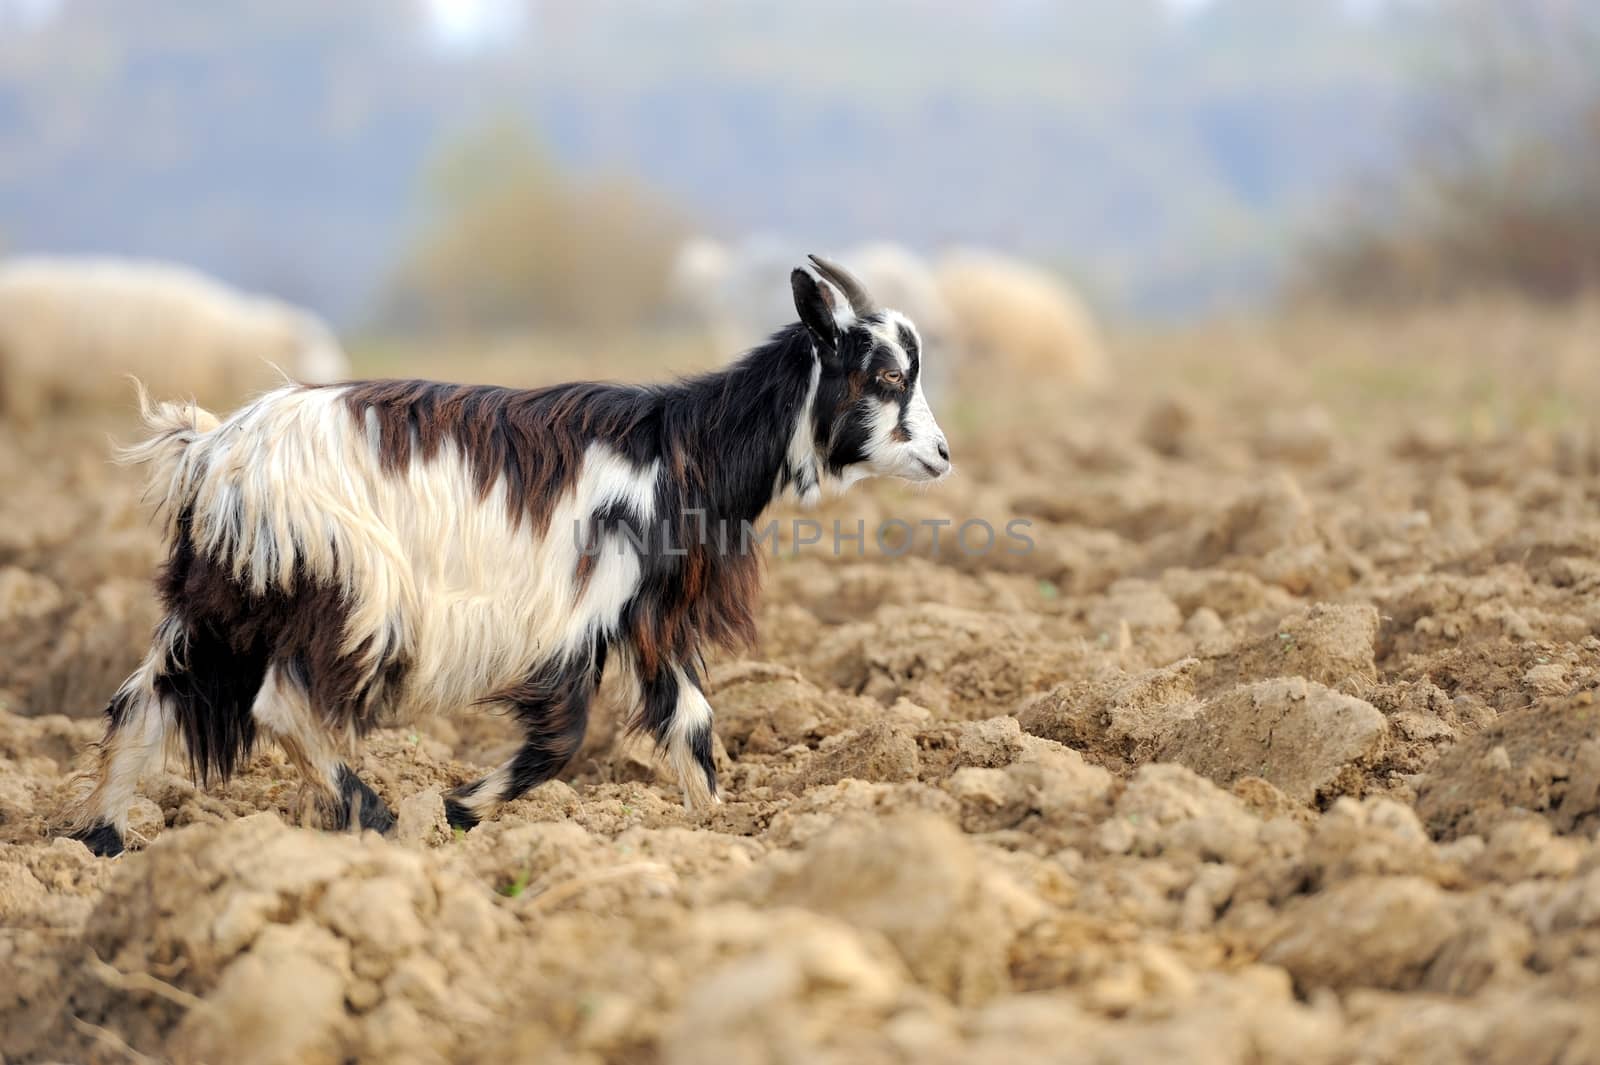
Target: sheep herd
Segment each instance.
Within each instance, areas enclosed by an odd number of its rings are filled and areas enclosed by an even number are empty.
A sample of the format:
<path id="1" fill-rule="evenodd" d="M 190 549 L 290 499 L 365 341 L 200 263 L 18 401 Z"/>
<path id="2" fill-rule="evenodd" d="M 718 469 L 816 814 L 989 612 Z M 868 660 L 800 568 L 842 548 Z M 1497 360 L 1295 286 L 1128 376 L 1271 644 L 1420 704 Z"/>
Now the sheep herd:
<path id="1" fill-rule="evenodd" d="M 1086 305 L 1062 279 L 1039 266 L 989 250 L 952 248 L 929 260 L 898 243 L 864 242 L 839 254 L 837 259 L 859 275 L 884 304 L 902 311 L 917 322 L 927 347 L 940 355 L 930 363 L 926 386 L 932 397 L 951 387 L 973 387 L 999 378 L 1090 386 L 1104 382 L 1109 368 L 1099 331 Z M 771 321 L 787 320 L 787 274 L 798 253 L 789 242 L 774 236 L 751 236 L 729 244 L 704 236 L 686 242 L 677 256 L 670 288 L 681 307 L 699 322 L 719 352 L 744 351 L 771 333 Z"/>
<path id="2" fill-rule="evenodd" d="M 129 406 L 133 394 L 125 378 L 137 376 L 156 397 L 183 397 L 223 409 L 288 379 L 321 384 L 351 377 L 351 364 L 330 326 L 309 310 L 261 295 L 244 293 L 189 268 L 162 262 L 111 258 L 21 256 L 0 260 L 0 416 L 23 425 L 66 411 Z M 1105 379 L 1108 365 L 1097 327 L 1081 299 L 1058 277 L 1040 267 L 990 251 L 957 248 L 929 260 L 900 244 L 871 241 L 834 256 L 862 277 L 885 305 L 901 310 L 918 323 L 931 353 L 926 385 L 930 396 L 999 379 L 1090 386 Z M 787 273 L 796 259 L 795 249 L 778 237 L 748 237 L 729 244 L 701 236 L 684 243 L 672 268 L 670 318 L 701 333 L 723 360 L 763 342 L 776 324 L 793 320 Z"/>

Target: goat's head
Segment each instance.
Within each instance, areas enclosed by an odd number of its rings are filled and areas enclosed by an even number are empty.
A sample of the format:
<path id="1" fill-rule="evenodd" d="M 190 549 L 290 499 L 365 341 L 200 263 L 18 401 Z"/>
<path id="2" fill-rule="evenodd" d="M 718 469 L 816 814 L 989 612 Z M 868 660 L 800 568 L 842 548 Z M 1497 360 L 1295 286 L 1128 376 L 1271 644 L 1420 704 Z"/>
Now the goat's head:
<path id="1" fill-rule="evenodd" d="M 794 269 L 791 279 L 796 309 L 811 337 L 820 373 L 811 419 L 817 457 L 828 473 L 846 485 L 865 476 L 883 475 L 921 482 L 939 480 L 952 470 L 946 438 L 932 414 L 922 388 L 923 362 L 927 356 L 915 325 L 901 312 L 878 307 L 859 279 L 840 266 L 817 256 L 810 256 L 813 270 Z"/>

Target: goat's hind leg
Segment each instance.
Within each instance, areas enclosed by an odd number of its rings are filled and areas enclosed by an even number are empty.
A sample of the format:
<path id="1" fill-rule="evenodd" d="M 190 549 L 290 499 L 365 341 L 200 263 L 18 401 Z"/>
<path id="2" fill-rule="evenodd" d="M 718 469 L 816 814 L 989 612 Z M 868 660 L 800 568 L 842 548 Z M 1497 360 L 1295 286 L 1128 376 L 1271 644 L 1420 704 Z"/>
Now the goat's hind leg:
<path id="1" fill-rule="evenodd" d="M 338 742 L 313 708 L 303 684 L 293 678 L 292 673 L 275 664 L 269 667 L 251 711 L 257 726 L 277 741 L 301 774 L 310 799 L 316 809 L 322 827 L 341 832 L 355 826 L 387 834 L 395 825 L 395 817 L 379 795 L 357 776 L 342 756 Z"/>
<path id="2" fill-rule="evenodd" d="M 75 775 L 66 785 L 66 832 L 81 841 L 97 856 L 115 856 L 123 852 L 130 805 L 141 778 L 164 765 L 177 731 L 174 711 L 158 684 L 172 663 L 172 653 L 180 630 L 170 617 L 157 630 L 154 645 L 141 666 L 128 678 L 107 704 L 107 730 L 96 748 L 96 765 L 92 770 Z"/>

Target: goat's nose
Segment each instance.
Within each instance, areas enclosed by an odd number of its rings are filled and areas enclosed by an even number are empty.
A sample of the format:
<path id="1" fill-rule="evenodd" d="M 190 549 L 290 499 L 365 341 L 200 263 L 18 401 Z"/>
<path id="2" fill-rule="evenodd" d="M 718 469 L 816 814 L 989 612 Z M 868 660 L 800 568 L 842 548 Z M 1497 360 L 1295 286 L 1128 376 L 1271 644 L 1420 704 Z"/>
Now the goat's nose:
<path id="1" fill-rule="evenodd" d="M 947 440 L 941 436 L 937 444 L 937 451 L 941 459 L 947 462 L 950 460 L 950 455 Z"/>

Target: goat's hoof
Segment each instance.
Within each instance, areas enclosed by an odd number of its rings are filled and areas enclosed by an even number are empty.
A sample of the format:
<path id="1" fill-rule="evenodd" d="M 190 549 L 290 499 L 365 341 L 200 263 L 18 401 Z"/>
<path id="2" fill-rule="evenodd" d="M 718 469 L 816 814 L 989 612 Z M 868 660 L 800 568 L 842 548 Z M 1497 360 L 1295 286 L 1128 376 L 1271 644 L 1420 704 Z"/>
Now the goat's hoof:
<path id="1" fill-rule="evenodd" d="M 116 857 L 124 852 L 124 843 L 121 833 L 110 823 L 100 822 L 72 834 L 72 838 L 84 843 L 91 853 L 97 857 Z"/>
<path id="2" fill-rule="evenodd" d="M 348 829 L 354 821 L 363 830 L 371 829 L 387 836 L 395 827 L 396 819 L 393 813 L 373 789 L 360 779 L 347 765 L 340 770 L 340 808 L 336 813 L 335 820 L 339 829 Z"/>
<path id="3" fill-rule="evenodd" d="M 363 804 L 360 815 L 360 827 L 364 830 L 371 829 L 383 835 L 390 835 L 397 823 L 397 818 L 382 800 L 374 796 L 371 806 Z"/>
<path id="4" fill-rule="evenodd" d="M 477 825 L 480 819 L 467 807 L 454 799 L 446 799 L 444 805 L 447 822 L 453 830 L 469 831 Z"/>
<path id="5" fill-rule="evenodd" d="M 686 789 L 683 798 L 683 807 L 687 813 L 704 817 L 712 815 L 724 802 L 719 791 L 696 793 Z"/>

